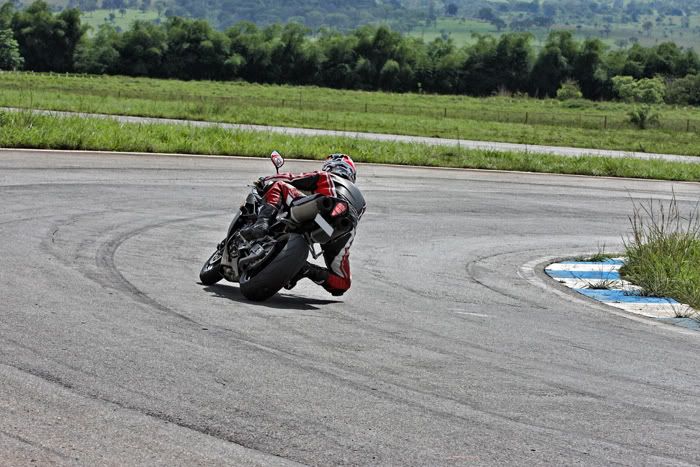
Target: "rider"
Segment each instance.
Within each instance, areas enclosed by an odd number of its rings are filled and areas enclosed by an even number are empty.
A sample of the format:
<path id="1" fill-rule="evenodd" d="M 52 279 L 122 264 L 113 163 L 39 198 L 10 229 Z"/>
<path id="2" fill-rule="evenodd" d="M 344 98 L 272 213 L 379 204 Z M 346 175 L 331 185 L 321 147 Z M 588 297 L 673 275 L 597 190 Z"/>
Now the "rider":
<path id="1" fill-rule="evenodd" d="M 322 286 L 334 296 L 342 296 L 351 286 L 351 275 L 349 261 L 349 251 L 353 241 L 357 225 L 364 211 L 365 203 L 360 191 L 354 184 L 356 180 L 356 171 L 355 164 L 349 156 L 344 154 L 331 154 L 326 159 L 320 171 L 298 174 L 284 173 L 262 178 L 257 183 L 265 201 L 254 224 L 241 230 L 241 234 L 250 241 L 266 236 L 271 223 L 283 205 L 289 206 L 294 199 L 317 193 L 326 196 L 343 198 L 354 207 L 353 229 L 321 246 L 327 269 L 308 262 L 286 288 L 291 289 L 300 279 L 305 277 Z"/>

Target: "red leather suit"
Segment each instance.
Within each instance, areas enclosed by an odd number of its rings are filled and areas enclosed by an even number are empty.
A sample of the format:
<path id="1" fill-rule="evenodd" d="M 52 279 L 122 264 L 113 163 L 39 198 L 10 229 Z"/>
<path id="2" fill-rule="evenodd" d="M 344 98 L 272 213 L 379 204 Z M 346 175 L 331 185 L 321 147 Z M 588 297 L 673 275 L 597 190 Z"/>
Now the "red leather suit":
<path id="1" fill-rule="evenodd" d="M 267 203 L 278 208 L 283 204 L 288 206 L 294 199 L 316 193 L 327 196 L 336 197 L 336 192 L 334 179 L 336 175 L 322 171 L 317 171 L 299 174 L 283 173 L 264 178 L 263 185 L 265 190 L 264 198 Z M 327 243 L 322 246 L 325 263 L 330 272 L 328 278 L 322 285 L 326 290 L 335 295 L 341 295 L 351 287 L 351 275 L 349 259 L 349 251 L 355 236 L 354 227 L 351 231 Z"/>

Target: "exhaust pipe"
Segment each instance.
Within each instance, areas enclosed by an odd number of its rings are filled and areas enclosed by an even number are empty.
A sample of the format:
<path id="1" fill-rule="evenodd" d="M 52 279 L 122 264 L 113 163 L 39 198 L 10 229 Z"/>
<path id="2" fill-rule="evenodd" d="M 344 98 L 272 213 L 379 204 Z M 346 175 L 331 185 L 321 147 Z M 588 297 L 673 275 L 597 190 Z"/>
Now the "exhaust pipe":
<path id="1" fill-rule="evenodd" d="M 342 217 L 336 221 L 335 226 L 336 231 L 344 233 L 352 229 L 353 225 L 352 221 L 346 217 Z"/>
<path id="2" fill-rule="evenodd" d="M 324 214 L 330 212 L 333 208 L 334 203 L 330 198 L 323 196 L 318 197 L 308 197 L 302 200 L 298 203 L 290 207 L 290 218 L 297 223 L 304 223 L 312 220 L 320 213 Z"/>

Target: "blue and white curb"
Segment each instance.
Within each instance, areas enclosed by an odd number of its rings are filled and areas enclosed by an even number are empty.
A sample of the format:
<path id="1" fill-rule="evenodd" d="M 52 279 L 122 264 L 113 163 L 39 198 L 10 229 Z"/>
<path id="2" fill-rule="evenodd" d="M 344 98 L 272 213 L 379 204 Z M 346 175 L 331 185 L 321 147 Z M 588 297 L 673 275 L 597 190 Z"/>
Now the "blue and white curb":
<path id="1" fill-rule="evenodd" d="M 629 312 L 648 317 L 661 319 L 684 318 L 696 316 L 698 312 L 686 304 L 682 304 L 670 298 L 649 297 L 641 295 L 642 289 L 620 278 L 619 270 L 624 263 L 624 258 L 615 258 L 600 262 L 567 261 L 549 265 L 544 269 L 547 275 L 579 293 L 606 304 Z"/>

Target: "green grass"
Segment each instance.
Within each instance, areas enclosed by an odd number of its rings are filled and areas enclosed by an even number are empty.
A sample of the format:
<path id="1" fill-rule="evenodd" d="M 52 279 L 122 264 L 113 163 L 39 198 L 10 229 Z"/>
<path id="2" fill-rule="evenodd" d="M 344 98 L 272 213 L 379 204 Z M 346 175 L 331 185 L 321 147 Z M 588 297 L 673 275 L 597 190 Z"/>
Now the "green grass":
<path id="1" fill-rule="evenodd" d="M 441 18 L 437 20 L 435 25 L 427 26 L 419 26 L 408 34 L 411 36 L 422 38 L 425 42 L 430 42 L 436 38 L 440 37 L 444 34 L 448 34 L 452 38 L 456 45 L 461 46 L 471 44 L 475 42 L 474 34 L 500 35 L 496 27 L 487 22 L 470 19 Z"/>
<path id="2" fill-rule="evenodd" d="M 668 205 L 652 200 L 645 204 L 635 204 L 633 214 L 630 218 L 633 232 L 626 245 L 626 262 L 620 272 L 623 278 L 641 287 L 646 295 L 673 298 L 700 311 L 700 219 L 697 207 L 686 214 L 680 212 L 675 195 Z M 700 315 L 695 314 L 695 318 L 700 319 Z"/>
<path id="3" fill-rule="evenodd" d="M 91 112 L 213 121 L 391 133 L 519 143 L 696 155 L 700 155 L 700 109 L 660 106 L 659 113 L 663 127 L 642 131 L 632 128 L 627 122 L 628 105 L 612 102 L 598 103 L 586 101 L 565 102 L 524 98 L 495 97 L 479 99 L 460 96 L 445 96 L 332 90 L 323 88 L 263 85 L 234 82 L 188 82 L 139 78 L 96 76 L 75 76 L 0 72 L 0 106 Z"/>
<path id="4" fill-rule="evenodd" d="M 606 34 L 603 29 L 604 25 L 602 18 L 597 18 L 592 21 L 587 18 L 581 18 L 577 21 L 569 21 L 556 24 L 549 28 L 532 28 L 528 30 L 534 37 L 532 44 L 537 49 L 543 47 L 551 30 L 566 30 L 571 31 L 575 38 L 580 41 L 591 37 L 600 39 L 608 45 L 614 48 L 618 46 L 619 41 L 624 41 L 626 47 L 630 45 L 634 39 L 644 46 L 653 46 L 659 43 L 672 41 L 680 46 L 698 49 L 700 41 L 700 32 L 694 28 L 700 23 L 700 17 L 692 16 L 689 29 L 681 28 L 679 17 L 670 17 L 673 21 L 672 25 L 667 24 L 657 25 L 654 17 L 641 17 L 637 23 L 612 23 L 610 33 Z M 502 34 L 512 32 L 508 27 L 499 32 L 491 23 L 472 19 L 450 18 L 443 17 L 438 19 L 434 25 L 417 27 L 407 34 L 422 38 L 427 42 L 448 33 L 458 47 L 475 43 L 474 34 L 484 34 L 498 37 Z M 654 25 L 649 35 L 644 31 L 642 25 L 647 19 L 651 19 Z M 516 16 L 506 15 L 501 18 L 508 24 Z"/>
<path id="5" fill-rule="evenodd" d="M 0 112 L 0 147 L 82 150 L 104 150 L 111 151 L 233 155 L 267 157 L 272 149 L 278 149 L 286 158 L 321 159 L 331 152 L 343 151 L 351 154 L 356 161 L 364 162 L 443 167 L 507 170 L 534 172 L 626 177 L 672 180 L 700 181 L 700 165 L 626 159 L 612 159 L 589 157 L 570 158 L 526 153 L 504 153 L 488 151 L 477 151 L 401 143 L 378 142 L 351 138 L 329 137 L 306 137 L 282 135 L 260 132 L 230 131 L 219 128 L 202 128 L 156 124 L 127 124 L 101 119 L 65 118 L 39 115 L 23 112 Z"/>
<path id="6" fill-rule="evenodd" d="M 90 26 L 93 32 L 97 30 L 101 24 L 107 23 L 124 30 L 128 30 L 134 22 L 138 20 L 147 21 L 155 21 L 159 16 L 155 10 L 147 10 L 146 12 L 136 9 L 126 9 L 124 16 L 117 10 L 99 9 L 91 12 L 83 12 L 81 16 L 82 23 Z M 114 13 L 114 20 L 111 24 L 109 20 L 110 13 Z"/>
<path id="7" fill-rule="evenodd" d="M 617 254 L 609 253 L 605 251 L 605 243 L 598 245 L 597 253 L 592 254 L 579 256 L 573 259 L 576 261 L 589 262 L 603 262 L 615 258 L 621 255 Z"/>

